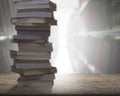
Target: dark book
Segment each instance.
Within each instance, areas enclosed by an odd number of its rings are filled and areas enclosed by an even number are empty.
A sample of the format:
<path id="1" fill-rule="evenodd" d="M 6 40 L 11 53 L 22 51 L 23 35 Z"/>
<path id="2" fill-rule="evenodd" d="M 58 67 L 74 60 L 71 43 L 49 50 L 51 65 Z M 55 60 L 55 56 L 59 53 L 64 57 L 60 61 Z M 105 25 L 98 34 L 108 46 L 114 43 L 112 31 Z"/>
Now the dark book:
<path id="1" fill-rule="evenodd" d="M 48 36 L 44 36 L 36 35 L 14 35 L 13 38 L 15 40 L 48 40 Z"/>
<path id="2" fill-rule="evenodd" d="M 34 30 L 38 31 L 36 30 L 41 31 L 45 31 L 43 30 L 47 31 L 50 31 L 50 26 L 48 25 L 44 26 L 44 25 L 39 26 L 41 25 L 37 26 L 39 25 L 30 25 L 26 26 L 22 25 L 15 25 L 15 29 L 20 31 L 21 30 L 25 30 L 23 31 L 27 30 L 36 31 Z"/>
<path id="3" fill-rule="evenodd" d="M 39 43 L 37 42 L 42 43 L 46 43 L 48 41 L 46 40 L 41 39 L 35 40 L 30 40 L 18 39 L 15 39 L 11 40 L 11 42 L 16 43 Z"/>
<path id="4" fill-rule="evenodd" d="M 35 31 L 37 30 L 17 30 L 17 34 L 20 35 L 33 35 L 46 36 L 50 36 L 50 31 L 42 30 L 38 31 L 40 30 Z"/>
<path id="5" fill-rule="evenodd" d="M 48 60 L 30 60 L 18 59 L 14 59 L 14 63 L 48 63 L 50 61 Z"/>
<path id="6" fill-rule="evenodd" d="M 44 8 L 30 8 L 28 9 L 18 9 L 17 11 L 18 13 L 27 12 L 51 12 L 56 11 L 56 9 Z"/>

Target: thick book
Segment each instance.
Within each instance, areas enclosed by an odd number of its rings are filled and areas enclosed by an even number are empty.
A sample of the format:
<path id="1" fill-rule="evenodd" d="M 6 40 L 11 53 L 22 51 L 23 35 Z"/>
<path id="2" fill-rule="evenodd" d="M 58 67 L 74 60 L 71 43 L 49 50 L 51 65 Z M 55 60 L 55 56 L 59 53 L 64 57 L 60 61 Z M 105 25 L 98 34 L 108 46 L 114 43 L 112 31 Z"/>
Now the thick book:
<path id="1" fill-rule="evenodd" d="M 22 13 L 18 13 L 17 12 L 16 17 L 35 17 L 48 18 L 54 18 L 53 13 L 54 12 L 20 12 Z"/>
<path id="2" fill-rule="evenodd" d="M 17 81 L 24 81 L 33 80 L 46 81 L 51 81 L 55 79 L 55 74 L 46 74 L 44 75 L 35 75 L 25 76 L 21 76 L 20 79 L 19 77 Z"/>
<path id="3" fill-rule="evenodd" d="M 23 76 L 27 76 L 36 75 L 41 75 L 52 74 L 57 73 L 57 71 L 56 67 L 46 68 L 38 68 L 24 69 L 16 69 L 15 66 L 12 66 L 11 68 L 13 72 L 17 73 Z"/>
<path id="4" fill-rule="evenodd" d="M 17 25 L 30 24 L 44 24 L 57 25 L 57 20 L 51 18 L 47 18 L 33 17 L 14 17 L 11 19 L 11 23 Z"/>
<path id="5" fill-rule="evenodd" d="M 51 52 L 27 52 L 23 51 L 19 52 L 21 51 L 10 50 L 10 55 L 13 56 L 41 56 L 39 57 L 44 56 L 42 57 L 48 56 L 48 58 L 51 54 Z"/>
<path id="6" fill-rule="evenodd" d="M 35 35 L 46 36 L 50 36 L 50 31 L 46 30 L 17 30 L 17 35 Z"/>
<path id="7" fill-rule="evenodd" d="M 41 46 L 37 47 L 33 46 L 35 47 L 19 47 L 18 49 L 19 51 L 23 51 L 30 52 L 28 51 L 35 52 L 52 52 L 53 50 L 52 46 L 47 46 L 43 47 Z"/>
<path id="8" fill-rule="evenodd" d="M 23 31 L 27 30 L 36 31 L 34 30 L 38 31 L 36 30 L 40 31 L 47 30 L 45 31 L 50 31 L 50 26 L 49 25 L 43 26 L 45 25 L 30 25 L 26 26 L 22 25 L 15 25 L 15 29 L 18 30 L 25 30 Z"/>
<path id="9" fill-rule="evenodd" d="M 47 63 L 15 63 L 14 65 L 16 69 L 25 69 L 38 68 L 51 68 L 51 64 L 49 62 Z"/>

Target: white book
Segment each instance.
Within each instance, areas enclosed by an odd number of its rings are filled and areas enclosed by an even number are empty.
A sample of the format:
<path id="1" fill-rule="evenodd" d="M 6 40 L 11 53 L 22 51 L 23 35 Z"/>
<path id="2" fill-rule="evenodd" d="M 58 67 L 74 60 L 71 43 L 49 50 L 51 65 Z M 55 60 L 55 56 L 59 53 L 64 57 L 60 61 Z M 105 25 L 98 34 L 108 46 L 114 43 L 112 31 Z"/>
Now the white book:
<path id="1" fill-rule="evenodd" d="M 53 18 L 53 13 L 51 12 L 20 12 L 22 13 L 17 13 L 16 17 L 35 17 L 48 18 Z"/>
<path id="2" fill-rule="evenodd" d="M 37 68 L 51 68 L 51 67 L 50 63 L 17 63 L 16 62 L 15 67 L 19 69 L 24 69 Z"/>

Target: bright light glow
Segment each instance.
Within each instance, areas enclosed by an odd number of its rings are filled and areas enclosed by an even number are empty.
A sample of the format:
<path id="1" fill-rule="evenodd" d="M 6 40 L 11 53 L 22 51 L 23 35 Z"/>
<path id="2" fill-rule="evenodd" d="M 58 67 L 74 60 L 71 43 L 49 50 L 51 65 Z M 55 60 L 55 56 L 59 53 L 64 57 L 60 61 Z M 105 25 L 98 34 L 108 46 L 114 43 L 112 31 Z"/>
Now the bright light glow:
<path id="1" fill-rule="evenodd" d="M 59 39 L 57 40 L 50 40 L 54 42 L 52 43 L 54 43 L 58 44 L 54 46 L 58 46 L 57 53 L 55 57 L 54 64 L 57 68 L 58 69 L 58 73 L 73 73 L 72 66 L 71 66 L 68 54 L 67 47 L 67 24 L 69 20 L 69 14 L 70 16 L 69 12 L 70 13 L 69 9 L 65 9 L 64 12 L 62 8 L 61 10 L 59 9 L 60 11 L 55 13 L 56 17 L 58 20 L 58 27 L 57 25 L 58 29 L 57 34 L 54 32 L 53 31 L 51 35 L 54 36 L 52 35 L 56 34 L 56 37 L 59 37 L 55 39 Z"/>
<path id="2" fill-rule="evenodd" d="M 86 57 L 82 54 L 81 50 L 74 46 L 74 43 L 80 45 L 79 41 L 75 41 L 74 39 L 77 37 L 81 38 L 81 37 L 85 36 L 84 37 L 88 36 L 87 32 L 85 32 L 84 26 L 80 23 L 82 20 L 79 15 L 79 10 L 75 10 L 77 9 L 74 7 L 70 7 L 73 3 L 73 5 L 78 3 L 74 2 L 74 0 L 70 0 L 70 3 L 72 3 L 68 5 L 69 7 L 67 7 L 67 6 L 68 1 L 64 0 L 64 4 L 63 5 L 66 5 L 66 8 L 65 6 L 63 7 L 62 5 L 63 0 L 59 0 L 57 1 L 56 1 L 58 6 L 59 6 L 56 13 L 55 11 L 55 17 L 58 21 L 57 31 L 53 30 L 51 31 L 55 31 L 51 34 L 50 40 L 53 44 L 54 51 L 55 53 L 53 57 L 54 57 L 52 61 L 51 59 L 53 66 L 56 66 L 58 70 L 58 74 L 61 73 L 83 73 L 89 69 L 92 73 L 96 72 L 96 70 L 94 66 L 87 61 Z M 71 57 L 70 50 L 73 51 L 72 58 Z M 68 38 L 72 38 L 69 40 L 74 40 L 72 41 L 74 42 L 68 40 Z M 70 44 L 70 48 L 68 48 L 68 43 Z M 80 28 L 81 24 L 83 27 Z M 77 0 L 75 1 L 79 2 Z M 87 68 L 84 67 L 88 66 L 87 67 Z M 60 3 L 58 3 L 59 1 Z M 58 4 L 62 4 L 60 5 Z M 77 6 L 79 5 L 75 5 Z M 54 47 L 55 45 L 55 49 Z M 82 42 L 82 39 L 81 40 Z"/>
<path id="3" fill-rule="evenodd" d="M 55 11 L 55 17 L 56 17 L 58 21 L 58 25 L 57 28 L 58 26 L 57 34 L 55 32 L 52 32 L 51 37 L 52 39 L 54 39 L 49 41 L 52 41 L 54 46 L 54 43 L 57 44 L 55 46 L 58 46 L 57 51 L 54 57 L 55 57 L 52 63 L 53 63 L 53 65 L 57 67 L 58 71 L 58 73 L 75 73 L 77 69 L 78 70 L 81 70 L 77 72 L 82 72 L 80 71 L 85 69 L 82 69 L 82 65 L 83 66 L 81 63 L 78 65 L 77 61 L 78 60 L 72 61 L 77 63 L 76 65 L 73 65 L 69 57 L 68 46 L 68 42 L 71 42 L 69 41 L 68 40 L 68 35 L 71 36 L 81 35 L 86 36 L 85 32 L 84 34 L 79 32 L 76 32 L 80 30 L 79 25 L 80 25 L 79 22 L 80 20 L 78 15 L 77 14 L 77 18 L 75 14 L 75 18 L 74 17 L 72 18 L 71 16 L 75 7 L 71 7 L 69 7 L 73 5 L 72 4 L 75 6 L 75 3 L 78 8 L 78 0 L 76 0 L 76 2 L 73 0 L 70 1 L 68 5 L 68 0 L 67 1 L 66 3 L 66 0 L 62 1 L 58 0 L 57 3 L 58 1 L 57 5 L 59 6 L 58 8 L 56 13 Z M 67 32 L 69 31 L 68 26 L 70 22 L 70 21 L 74 21 L 70 19 L 77 19 L 78 19 L 78 22 L 77 27 L 75 24 L 73 31 L 74 31 L 73 34 L 71 32 Z M 79 59 L 82 59 L 84 63 L 88 66 L 88 64 L 85 58 L 80 54 L 78 50 L 76 50 L 78 54 Z M 93 67 L 89 65 L 91 70 L 95 71 Z M 53 37 L 52 37 L 55 33 L 56 35 L 56 37 L 59 37 L 57 38 Z M 74 48 L 74 46 L 70 47 L 72 48 L 71 50 L 75 49 Z M 74 25 L 74 22 L 71 22 L 71 24 L 73 23 Z M 63 5 L 61 4 L 64 3 Z M 66 8 L 65 6 L 66 4 Z M 62 5 L 59 5 L 60 4 Z M 72 35 L 69 35 L 70 34 Z M 55 49 L 54 50 L 55 52 Z"/>
<path id="4" fill-rule="evenodd" d="M 7 36 L 0 36 L 0 41 L 4 41 L 6 38 L 7 40 Z"/>
<path id="5" fill-rule="evenodd" d="M 70 63 L 70 62 L 66 48 L 60 48 L 58 52 L 58 55 L 55 61 L 56 67 L 57 65 L 58 73 L 73 73 L 72 67 Z"/>

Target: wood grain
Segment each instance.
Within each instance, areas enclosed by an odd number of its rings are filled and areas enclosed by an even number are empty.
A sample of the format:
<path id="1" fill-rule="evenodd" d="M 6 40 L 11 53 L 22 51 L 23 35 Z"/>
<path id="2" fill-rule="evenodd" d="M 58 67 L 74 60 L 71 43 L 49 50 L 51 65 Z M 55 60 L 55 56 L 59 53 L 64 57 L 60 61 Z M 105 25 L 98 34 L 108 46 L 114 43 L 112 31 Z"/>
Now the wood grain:
<path id="1" fill-rule="evenodd" d="M 12 73 L 10 74 L 8 74 L 0 75 L 0 94 L 54 94 L 52 95 L 57 94 L 120 94 L 120 74 L 112 74 L 114 75 L 109 74 L 103 75 L 105 74 L 98 74 L 94 75 L 86 74 L 66 74 L 56 75 L 56 78 L 54 82 L 54 86 L 51 88 L 41 88 L 35 87 L 37 88 L 23 87 L 17 86 L 17 82 L 16 81 L 19 77 L 19 75 Z"/>

